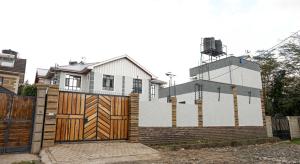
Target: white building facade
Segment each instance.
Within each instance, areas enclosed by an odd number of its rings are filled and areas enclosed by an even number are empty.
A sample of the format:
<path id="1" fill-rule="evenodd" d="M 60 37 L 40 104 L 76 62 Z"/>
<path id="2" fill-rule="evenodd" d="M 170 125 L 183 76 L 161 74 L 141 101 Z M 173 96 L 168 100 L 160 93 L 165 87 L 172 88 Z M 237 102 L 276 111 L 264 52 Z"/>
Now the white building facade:
<path id="1" fill-rule="evenodd" d="M 210 126 L 235 126 L 234 105 L 233 87 L 237 88 L 237 102 L 239 126 L 263 126 L 263 114 L 261 100 L 261 93 L 262 85 L 261 81 L 260 68 L 258 64 L 253 62 L 242 59 L 238 57 L 230 57 L 190 69 L 190 77 L 195 80 L 186 83 L 177 85 L 170 88 L 164 88 L 160 90 L 159 97 L 160 102 L 167 102 L 168 96 L 176 96 L 178 104 L 195 104 L 196 100 L 202 99 L 203 113 L 203 126 L 209 127 Z"/>
<path id="2" fill-rule="evenodd" d="M 102 62 L 92 63 L 71 63 L 66 66 L 59 66 L 54 68 L 52 67 L 49 71 L 46 78 L 51 79 L 52 83 L 56 83 L 59 84 L 59 89 L 63 91 L 70 91 L 90 93 L 112 95 L 119 95 L 128 96 L 131 92 L 140 93 L 140 101 L 148 101 L 158 99 L 159 94 L 158 89 L 164 82 L 157 80 L 155 76 L 131 58 L 126 55 L 111 59 Z"/>

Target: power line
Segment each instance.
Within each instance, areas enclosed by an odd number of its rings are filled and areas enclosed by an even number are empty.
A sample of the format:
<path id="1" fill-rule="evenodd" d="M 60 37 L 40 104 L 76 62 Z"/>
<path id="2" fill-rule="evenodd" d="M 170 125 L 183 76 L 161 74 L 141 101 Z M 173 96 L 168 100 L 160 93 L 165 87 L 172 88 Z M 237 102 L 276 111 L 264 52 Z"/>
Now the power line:
<path id="1" fill-rule="evenodd" d="M 290 38 L 299 33 L 300 31 L 299 29 L 298 31 L 292 34 L 281 41 L 275 45 L 268 49 L 264 51 L 260 54 L 258 56 L 262 55 L 270 51 L 276 50 L 275 49 L 276 47 L 280 45 L 286 41 Z"/>

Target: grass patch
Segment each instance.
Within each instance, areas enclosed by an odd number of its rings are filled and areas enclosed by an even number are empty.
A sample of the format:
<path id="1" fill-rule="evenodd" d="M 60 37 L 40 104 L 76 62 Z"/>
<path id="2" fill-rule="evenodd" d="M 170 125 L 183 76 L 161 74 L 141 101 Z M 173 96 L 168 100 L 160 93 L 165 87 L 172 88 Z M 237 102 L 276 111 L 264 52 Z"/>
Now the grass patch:
<path id="1" fill-rule="evenodd" d="M 291 140 L 291 143 L 300 145 L 300 138 L 296 139 Z"/>

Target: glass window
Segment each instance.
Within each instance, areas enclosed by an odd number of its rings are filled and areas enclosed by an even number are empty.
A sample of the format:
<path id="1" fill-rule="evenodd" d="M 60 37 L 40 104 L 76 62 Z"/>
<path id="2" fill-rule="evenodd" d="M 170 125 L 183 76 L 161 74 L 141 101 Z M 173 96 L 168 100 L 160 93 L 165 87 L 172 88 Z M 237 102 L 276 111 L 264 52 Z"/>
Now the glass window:
<path id="1" fill-rule="evenodd" d="M 73 90 L 77 91 L 80 90 L 81 86 L 81 77 L 79 76 L 70 75 L 66 75 L 65 82 L 65 89 L 69 90 Z"/>
<path id="2" fill-rule="evenodd" d="M 155 98 L 155 85 L 153 83 L 151 86 L 151 98 Z"/>
<path id="3" fill-rule="evenodd" d="M 133 92 L 136 93 L 142 93 L 142 80 L 140 79 L 133 79 Z"/>
<path id="4" fill-rule="evenodd" d="M 110 75 L 103 75 L 103 90 L 107 90 L 112 91 L 114 90 L 114 76 Z"/>

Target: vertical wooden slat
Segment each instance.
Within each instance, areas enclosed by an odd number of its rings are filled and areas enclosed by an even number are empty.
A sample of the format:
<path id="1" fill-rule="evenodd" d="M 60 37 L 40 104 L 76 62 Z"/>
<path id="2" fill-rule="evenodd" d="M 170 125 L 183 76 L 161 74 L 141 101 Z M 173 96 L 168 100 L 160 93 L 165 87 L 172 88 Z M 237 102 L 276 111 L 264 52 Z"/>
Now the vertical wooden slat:
<path id="1" fill-rule="evenodd" d="M 59 94 L 59 107 L 57 115 L 58 114 L 62 114 L 63 108 L 63 104 L 64 96 L 63 98 L 64 95 L 61 91 Z"/>
<path id="2" fill-rule="evenodd" d="M 84 115 L 85 103 L 85 94 L 81 94 L 81 103 L 80 114 L 83 115 Z"/>
<path id="3" fill-rule="evenodd" d="M 76 95 L 77 97 L 77 93 L 73 93 L 72 96 L 72 100 L 71 104 L 72 104 L 71 110 L 71 114 L 76 114 L 77 100 Z"/>
<path id="4" fill-rule="evenodd" d="M 74 93 L 68 93 L 68 99 L 67 102 L 68 104 L 67 107 L 68 105 L 67 114 L 71 114 L 72 104 L 72 94 Z"/>
<path id="5" fill-rule="evenodd" d="M 56 138 L 55 136 L 56 140 L 60 140 L 61 131 L 60 133 L 61 125 L 61 119 L 57 119 L 56 128 Z"/>
<path id="6" fill-rule="evenodd" d="M 64 97 L 63 95 L 64 98 L 63 103 L 63 114 L 67 114 L 68 102 L 68 93 L 63 92 Z"/>
<path id="7" fill-rule="evenodd" d="M 81 94 L 76 94 L 77 98 L 76 103 L 77 101 L 76 108 L 76 114 L 80 114 L 81 102 L 81 96 L 80 98 Z"/>

